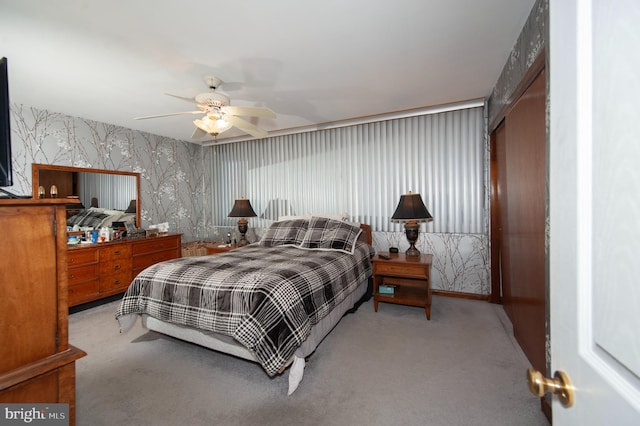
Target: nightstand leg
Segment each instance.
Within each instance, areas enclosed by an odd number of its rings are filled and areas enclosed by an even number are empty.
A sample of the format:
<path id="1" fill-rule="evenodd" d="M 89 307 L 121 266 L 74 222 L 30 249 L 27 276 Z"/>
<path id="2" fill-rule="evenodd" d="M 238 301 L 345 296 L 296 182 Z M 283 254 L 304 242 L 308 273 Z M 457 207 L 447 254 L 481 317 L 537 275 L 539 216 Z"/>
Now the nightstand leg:
<path id="1" fill-rule="evenodd" d="M 374 297 L 374 311 L 377 312 L 378 310 L 378 299 L 377 301 Z"/>
<path id="2" fill-rule="evenodd" d="M 431 308 L 430 306 L 426 306 L 425 309 L 427 320 L 430 320 Z"/>

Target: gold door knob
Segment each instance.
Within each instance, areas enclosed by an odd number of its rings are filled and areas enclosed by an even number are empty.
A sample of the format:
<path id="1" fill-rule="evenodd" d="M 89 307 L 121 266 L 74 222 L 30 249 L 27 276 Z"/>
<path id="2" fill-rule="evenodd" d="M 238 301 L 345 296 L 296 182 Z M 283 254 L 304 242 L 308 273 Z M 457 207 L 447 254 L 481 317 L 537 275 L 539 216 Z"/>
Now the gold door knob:
<path id="1" fill-rule="evenodd" d="M 564 372 L 556 371 L 553 379 L 544 377 L 542 373 L 534 369 L 528 369 L 527 376 L 528 385 L 531 392 L 538 397 L 542 397 L 545 392 L 551 392 L 556 395 L 557 395 L 563 407 L 567 408 L 572 406 L 574 401 L 573 388 L 568 377 Z"/>

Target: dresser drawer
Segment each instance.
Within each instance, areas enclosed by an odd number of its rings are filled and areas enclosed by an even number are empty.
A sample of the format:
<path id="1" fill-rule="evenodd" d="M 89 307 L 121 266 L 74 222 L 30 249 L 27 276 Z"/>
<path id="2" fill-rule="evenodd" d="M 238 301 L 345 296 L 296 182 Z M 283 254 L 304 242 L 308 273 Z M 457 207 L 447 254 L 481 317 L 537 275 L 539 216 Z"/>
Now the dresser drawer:
<path id="1" fill-rule="evenodd" d="M 126 289 L 131 282 L 131 272 L 123 272 L 107 276 L 101 276 L 100 281 L 99 287 L 101 292 L 108 292 L 113 290 Z"/>
<path id="2" fill-rule="evenodd" d="M 98 261 L 98 250 L 93 248 L 91 249 L 71 249 L 67 251 L 67 263 L 69 267 L 76 265 L 90 263 Z"/>
<path id="3" fill-rule="evenodd" d="M 174 236 L 164 237 L 152 237 L 141 242 L 136 242 L 133 246 L 133 256 L 137 255 L 144 254 L 157 251 L 161 251 L 171 249 L 178 250 L 180 243 L 179 244 L 180 239 L 178 235 Z"/>
<path id="4" fill-rule="evenodd" d="M 120 244 L 108 247 L 103 247 L 99 249 L 99 258 L 101 263 L 107 261 L 123 259 L 127 259 L 131 257 L 132 250 L 130 245 Z"/>
<path id="5" fill-rule="evenodd" d="M 156 252 L 143 255 L 135 256 L 133 259 L 133 268 L 134 274 L 145 268 L 159 262 L 176 258 L 176 250 L 166 250 L 164 251 Z"/>
<path id="6" fill-rule="evenodd" d="M 102 260 L 100 263 L 99 270 L 100 276 L 107 275 L 111 275 L 117 273 L 131 273 L 131 258 L 129 257 L 103 262 Z"/>
<path id="7" fill-rule="evenodd" d="M 69 267 L 67 275 L 68 277 L 68 283 L 70 286 L 76 283 L 98 278 L 98 263 L 91 264 L 70 268 Z"/>
<path id="8" fill-rule="evenodd" d="M 75 300 L 80 300 L 85 297 L 93 295 L 98 294 L 99 290 L 99 280 L 96 276 L 95 280 L 83 282 L 78 284 L 69 284 L 68 288 L 69 302 L 70 304 L 74 304 Z"/>
<path id="9" fill-rule="evenodd" d="M 408 277 L 427 278 L 427 269 L 425 266 L 415 265 L 410 265 L 405 263 L 401 264 L 388 263 L 382 262 L 376 262 L 375 267 L 375 274 L 382 275 L 388 274 L 393 276 Z"/>

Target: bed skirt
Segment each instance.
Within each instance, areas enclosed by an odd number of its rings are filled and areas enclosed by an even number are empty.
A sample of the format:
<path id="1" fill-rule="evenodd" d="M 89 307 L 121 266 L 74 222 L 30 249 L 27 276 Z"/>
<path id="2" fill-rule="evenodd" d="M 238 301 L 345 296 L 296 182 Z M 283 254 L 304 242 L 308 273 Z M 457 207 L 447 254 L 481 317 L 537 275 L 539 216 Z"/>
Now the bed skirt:
<path id="1" fill-rule="evenodd" d="M 369 282 L 365 282 L 348 296 L 311 329 L 310 335 L 296 351 L 285 367 L 289 366 L 289 381 L 288 396 L 295 391 L 302 380 L 305 366 L 305 359 L 311 355 L 324 338 L 335 326 L 346 313 L 351 311 L 370 296 Z M 258 361 L 253 352 L 243 346 L 231 337 L 217 333 L 187 327 L 162 321 L 145 314 L 142 317 L 142 325 L 148 329 L 211 349 L 258 363 Z M 135 315 L 127 320 L 135 322 Z"/>

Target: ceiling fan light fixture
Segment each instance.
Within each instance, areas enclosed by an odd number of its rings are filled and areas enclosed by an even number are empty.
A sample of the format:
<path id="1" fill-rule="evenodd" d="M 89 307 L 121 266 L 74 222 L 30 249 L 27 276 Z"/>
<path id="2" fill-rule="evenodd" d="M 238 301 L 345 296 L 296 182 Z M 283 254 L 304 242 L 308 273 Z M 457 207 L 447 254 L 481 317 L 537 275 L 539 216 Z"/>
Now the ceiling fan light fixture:
<path id="1" fill-rule="evenodd" d="M 243 106 L 231 106 L 229 96 L 216 91 L 216 89 L 223 81 L 214 76 L 206 76 L 205 81 L 211 91 L 207 93 L 201 93 L 192 98 L 169 94 L 167 95 L 190 102 L 194 102 L 199 110 L 140 117 L 135 119 L 144 119 L 187 114 L 206 114 L 200 119 L 192 120 L 196 127 L 192 134 L 191 139 L 199 139 L 208 134 L 216 137 L 221 133 L 233 127 L 256 138 L 265 138 L 269 132 L 260 128 L 255 124 L 239 116 L 258 118 L 275 118 L 276 114 L 267 107 Z"/>
<path id="2" fill-rule="evenodd" d="M 194 124 L 199 128 L 204 131 L 212 135 L 216 136 L 221 133 L 231 128 L 233 126 L 225 120 L 221 118 L 211 118 L 208 116 L 206 116 L 201 119 L 194 120 Z"/>

